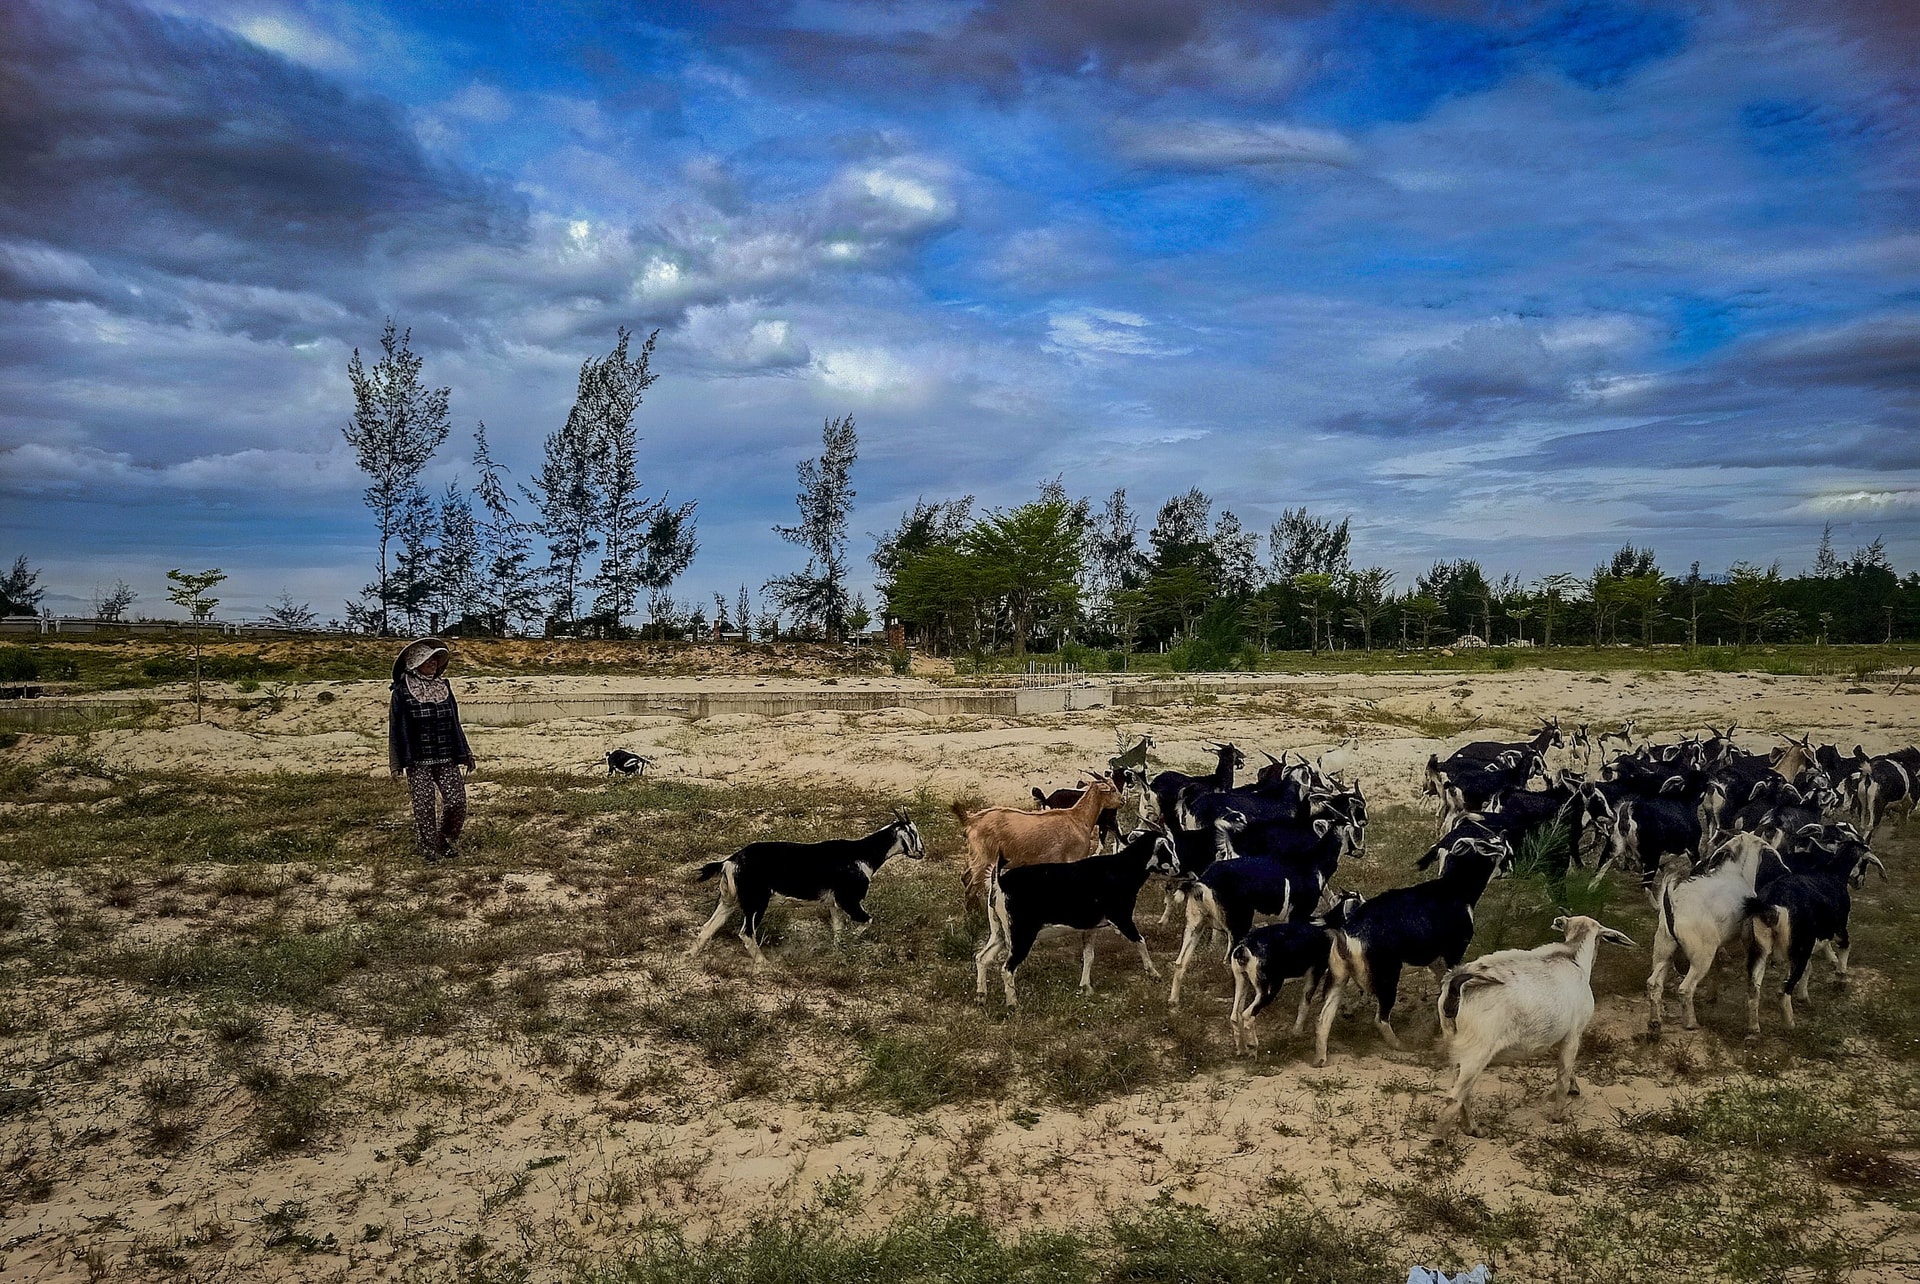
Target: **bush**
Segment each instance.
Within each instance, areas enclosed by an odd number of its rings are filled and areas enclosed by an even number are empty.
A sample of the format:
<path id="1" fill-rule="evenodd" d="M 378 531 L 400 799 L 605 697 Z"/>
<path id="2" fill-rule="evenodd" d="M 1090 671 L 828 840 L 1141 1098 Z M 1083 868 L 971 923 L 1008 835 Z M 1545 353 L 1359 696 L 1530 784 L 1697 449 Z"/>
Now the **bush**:
<path id="1" fill-rule="evenodd" d="M 903 676 L 909 674 L 911 667 L 911 657 L 909 652 L 903 649 L 889 651 L 888 658 L 893 674 Z"/>
<path id="2" fill-rule="evenodd" d="M 40 675 L 40 667 L 34 654 L 25 648 L 14 646 L 0 647 L 0 681 L 23 682 L 36 680 Z"/>

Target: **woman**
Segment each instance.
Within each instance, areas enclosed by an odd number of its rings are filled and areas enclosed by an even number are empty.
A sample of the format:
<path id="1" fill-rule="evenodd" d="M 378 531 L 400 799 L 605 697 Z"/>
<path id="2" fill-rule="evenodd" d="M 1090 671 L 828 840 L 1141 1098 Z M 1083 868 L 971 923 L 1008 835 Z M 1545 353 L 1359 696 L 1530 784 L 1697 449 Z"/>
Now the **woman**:
<path id="1" fill-rule="evenodd" d="M 474 770 L 475 762 L 459 720 L 457 705 L 444 673 L 451 656 L 446 644 L 438 638 L 423 638 L 406 646 L 395 661 L 389 723 L 389 764 L 393 776 L 405 774 L 409 786 L 420 854 L 430 864 L 451 853 L 451 844 L 458 838 L 466 817 L 466 792 L 460 769 Z M 441 800 L 441 814 L 436 820 L 435 793 Z"/>

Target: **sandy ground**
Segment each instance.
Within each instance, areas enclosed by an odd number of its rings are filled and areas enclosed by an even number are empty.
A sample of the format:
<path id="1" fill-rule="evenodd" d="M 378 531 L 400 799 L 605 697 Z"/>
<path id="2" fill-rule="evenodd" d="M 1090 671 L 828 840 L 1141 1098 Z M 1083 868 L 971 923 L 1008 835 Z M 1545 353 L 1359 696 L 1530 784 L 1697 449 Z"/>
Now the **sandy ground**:
<path id="1" fill-rule="evenodd" d="M 622 1103 L 565 1091 L 526 1048 L 419 1039 L 403 1047 L 317 1020 L 277 1027 L 272 1042 L 313 1068 L 352 1066 L 368 1118 L 320 1154 L 247 1162 L 238 1091 L 205 1103 L 204 1144 L 189 1164 L 108 1142 L 131 1128 L 136 1103 L 88 1095 L 59 1110 L 38 1147 L 100 1146 L 86 1179 L 52 1203 L 11 1205 L 0 1218 L 0 1275 L 9 1281 L 174 1276 L 189 1262 L 197 1278 L 383 1279 L 426 1268 L 450 1270 L 470 1237 L 557 1263 L 609 1253 L 645 1218 L 683 1218 L 692 1230 L 737 1225 L 758 1211 L 833 1201 L 851 1183 L 868 1224 L 932 1197 L 957 1200 L 1011 1222 L 1084 1225 L 1102 1210 L 1172 1194 L 1222 1212 L 1257 1211 L 1285 1193 L 1337 1214 L 1362 1209 L 1368 1184 L 1404 1181 L 1431 1152 L 1430 1125 L 1445 1070 L 1426 1047 L 1395 1055 L 1354 1035 L 1326 1071 L 1307 1070 L 1276 1012 L 1265 1034 L 1282 1058 L 1079 1110 L 938 1109 L 919 1115 L 726 1099 L 694 1065 L 680 1066 L 692 1088 L 676 1098 Z M 753 777 L 811 786 L 835 782 L 1022 801 L 1030 784 L 1062 784 L 1112 751 L 1117 735 L 1154 734 L 1156 766 L 1202 766 L 1208 741 L 1315 752 L 1357 734 L 1356 769 L 1374 798 L 1413 799 L 1418 768 L 1441 743 L 1420 725 L 1473 726 L 1450 740 L 1527 727 L 1541 713 L 1610 728 L 1630 718 L 1655 737 L 1737 720 L 1753 748 L 1785 729 L 1879 750 L 1920 738 L 1920 690 L 1858 692 L 1843 680 L 1735 675 L 1520 673 L 1457 678 L 1432 674 L 1300 679 L 1261 695 L 1186 706 L 1009 719 L 935 717 L 903 710 L 706 719 L 601 718 L 471 731 L 481 764 L 588 770 L 615 745 L 656 757 L 659 774 L 714 782 Z M 384 774 L 384 683 L 332 683 L 299 688 L 252 711 L 220 710 L 198 725 L 175 708 L 144 728 L 96 732 L 91 745 L 111 761 L 200 772 L 344 770 Z M 1509 1190 L 1545 1199 L 1523 1139 L 1546 1128 L 1546 1067 L 1501 1071 L 1481 1109 L 1502 1122 L 1502 1139 L 1466 1142 L 1457 1162 L 1498 1211 Z M 1715 1034 L 1677 1034 L 1626 1073 L 1594 1069 L 1573 1118 L 1590 1127 L 1670 1102 L 1728 1056 Z M 1845 1214 L 1862 1237 L 1884 1236 L 1909 1259 L 1920 1255 L 1913 1217 L 1868 1201 Z M 462 681 L 463 700 L 507 690 L 637 690 L 638 679 L 543 678 Z M 655 957 L 593 980 L 667 994 L 696 982 L 691 969 Z M 73 1017 L 138 1000 L 134 994 L 79 984 L 32 1000 Z M 1633 994 L 1603 997 L 1595 1042 L 1626 1045 L 1645 1017 Z M 617 1083 L 670 1051 L 612 1048 L 605 1078 Z M 154 1029 L 159 1053 L 191 1066 L 200 1034 Z M 270 1243 L 290 1205 L 313 1249 Z M 529 874 L 521 895 L 579 897 Z M 726 687 L 683 678 L 644 680 L 649 690 Z M 815 683 L 770 677 L 735 684 L 802 691 Z M 460 1084 L 420 1105 L 419 1083 Z M 839 688 L 884 687 L 896 679 L 851 679 Z M 424 1126 L 433 1140 L 415 1154 L 405 1144 Z M 1408 1002 L 1431 1002 L 1424 977 Z M 1127 966 L 1109 947 L 1099 968 Z M 176 1245 L 175 1261 L 142 1245 Z M 1200 1002 L 1220 1002 L 1213 975 Z"/>
<path id="2" fill-rule="evenodd" d="M 522 727 L 469 727 L 470 739 L 482 765 L 591 770 L 616 746 L 654 758 L 659 775 L 722 782 L 745 775 L 774 780 L 845 782 L 911 792 L 924 786 L 943 797 L 969 791 L 994 800 L 1024 799 L 1029 785 L 1068 783 L 1081 768 L 1103 764 L 1119 737 L 1153 734 L 1155 767 L 1193 768 L 1208 762 L 1207 742 L 1227 739 L 1250 748 L 1316 753 L 1359 735 L 1358 770 L 1382 799 L 1410 798 L 1421 763 L 1441 745 L 1531 727 L 1536 717 L 1557 712 L 1566 728 L 1585 720 L 1597 731 L 1633 718 L 1640 736 L 1667 736 L 1737 722 L 1748 747 L 1777 745 L 1773 731 L 1804 732 L 1878 752 L 1920 738 L 1920 682 L 1893 696 L 1840 679 L 1711 673 L 1594 674 L 1530 671 L 1468 677 L 1410 674 L 1341 678 L 1316 675 L 1274 682 L 1269 692 L 1191 705 L 1097 710 L 1026 718 L 938 716 L 898 707 L 869 713 L 807 712 L 775 717 L 731 713 L 693 722 L 670 716 L 613 716 L 550 721 Z M 249 711 L 210 706 L 205 723 L 192 723 L 190 706 L 172 704 L 141 729 L 98 732 L 93 747 L 120 764 L 213 771 L 385 770 L 386 684 L 361 682 L 300 686 Z M 456 684 L 464 702 L 549 693 L 757 690 L 795 692 L 935 689 L 915 679 L 845 677 L 832 687 L 793 678 L 552 678 L 469 679 Z M 1427 726 L 1467 728 L 1440 740 L 1422 733 Z"/>

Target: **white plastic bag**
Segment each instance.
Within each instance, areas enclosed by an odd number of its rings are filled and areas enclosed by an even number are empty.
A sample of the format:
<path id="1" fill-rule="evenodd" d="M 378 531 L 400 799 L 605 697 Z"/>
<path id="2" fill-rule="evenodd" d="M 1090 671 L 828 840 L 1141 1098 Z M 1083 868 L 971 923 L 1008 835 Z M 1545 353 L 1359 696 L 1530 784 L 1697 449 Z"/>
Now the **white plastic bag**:
<path id="1" fill-rule="evenodd" d="M 1437 1270 L 1417 1265 L 1410 1269 L 1406 1284 L 1489 1284 L 1490 1274 L 1486 1266 L 1481 1264 L 1468 1271 L 1451 1277 Z"/>

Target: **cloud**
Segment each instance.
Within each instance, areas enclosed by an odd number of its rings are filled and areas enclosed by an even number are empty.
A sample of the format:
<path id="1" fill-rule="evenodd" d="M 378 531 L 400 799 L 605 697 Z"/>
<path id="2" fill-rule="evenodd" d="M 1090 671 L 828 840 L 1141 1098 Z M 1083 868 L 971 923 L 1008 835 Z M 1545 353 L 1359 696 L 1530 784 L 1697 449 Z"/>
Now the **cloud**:
<path id="1" fill-rule="evenodd" d="M 1174 356 L 1191 350 L 1168 346 L 1150 337 L 1151 322 L 1137 313 L 1099 308 L 1084 308 L 1050 314 L 1048 318 L 1048 347 L 1084 359 L 1096 359 L 1108 356 Z"/>
<path id="2" fill-rule="evenodd" d="M 910 362 L 881 347 L 849 347 L 821 351 L 814 359 L 814 368 L 819 378 L 828 388 L 866 398 L 875 398 L 911 392 L 922 382 L 922 372 Z"/>
<path id="3" fill-rule="evenodd" d="M 1920 388 L 1920 313 L 1898 313 L 1869 317 L 1842 325 L 1786 334 L 1759 342 L 1737 358 L 1737 367 L 1748 377 L 1783 386 L 1824 385 L 1912 392 Z"/>
<path id="4" fill-rule="evenodd" d="M 289 284 L 337 269 L 334 254 L 365 255 L 379 245 L 395 252 L 446 235 L 511 240 L 524 217 L 516 202 L 494 187 L 428 160 L 397 110 L 377 100 L 356 96 L 305 68 L 215 28 L 105 0 L 81 0 L 58 10 L 27 2 L 0 7 L 0 57 L 6 92 L 0 96 L 0 236 L 185 274 Z"/>
<path id="5" fill-rule="evenodd" d="M 1302 165 L 1346 167 L 1356 162 L 1356 151 L 1350 141 L 1336 132 L 1281 123 L 1240 123 L 1217 121 L 1184 121 L 1122 127 L 1118 134 L 1121 153 L 1137 164 L 1175 169 L 1207 170 L 1283 168 Z"/>
<path id="6" fill-rule="evenodd" d="M 268 489 L 280 494 L 319 494 L 335 491 L 354 477 L 352 461 L 342 453 L 319 455 L 292 451 L 251 449 L 222 454 L 198 456 L 163 465 L 139 463 L 130 454 L 48 443 L 25 443 L 0 452 L 0 487 L 17 495 L 54 491 L 83 492 L 91 488 L 112 487 L 117 491 L 252 492 Z"/>
<path id="7" fill-rule="evenodd" d="M 763 372 L 809 366 L 813 356 L 790 319 L 763 315 L 762 309 L 749 301 L 722 305 L 702 305 L 688 309 L 685 325 L 674 341 L 676 349 L 685 349 L 720 370 L 735 372 Z"/>
<path id="8" fill-rule="evenodd" d="M 1920 489 L 1896 490 L 1859 490 L 1815 496 L 1798 506 L 1798 511 L 1819 515 L 1873 515 L 1920 511 Z"/>

